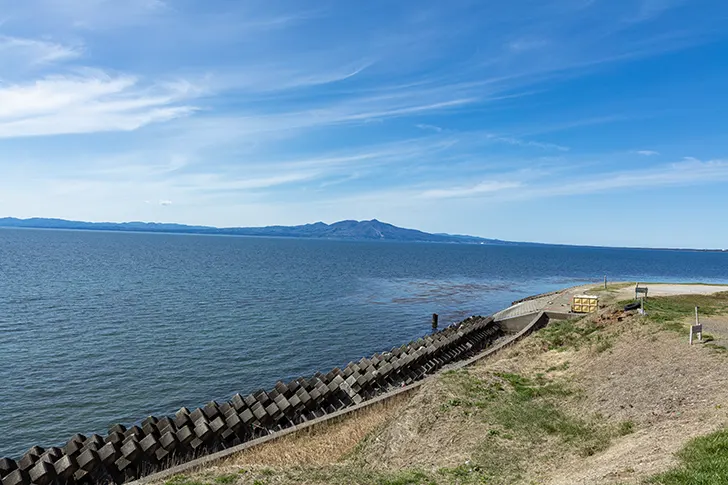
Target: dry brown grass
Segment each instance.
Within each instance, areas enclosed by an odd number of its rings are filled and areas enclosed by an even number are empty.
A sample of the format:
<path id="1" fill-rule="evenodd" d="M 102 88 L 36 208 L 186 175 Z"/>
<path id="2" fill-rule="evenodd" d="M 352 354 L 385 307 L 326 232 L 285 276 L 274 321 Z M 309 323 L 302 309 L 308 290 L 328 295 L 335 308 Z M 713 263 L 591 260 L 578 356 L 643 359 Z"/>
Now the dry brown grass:
<path id="1" fill-rule="evenodd" d="M 327 465 L 338 462 L 348 455 L 364 437 L 378 429 L 402 411 L 412 397 L 410 393 L 404 393 L 393 398 L 370 406 L 332 422 L 326 423 L 244 451 L 222 463 L 221 467 L 239 467 L 245 465 L 257 465 L 277 467 L 302 466 L 316 466 Z"/>
<path id="2" fill-rule="evenodd" d="M 383 484 L 412 485 L 427 484 L 460 485 L 481 483 L 504 484 L 592 485 L 635 484 L 676 464 L 673 455 L 688 439 L 721 428 L 728 420 L 728 394 L 727 355 L 701 345 L 688 346 L 686 335 L 667 330 L 653 318 L 624 314 L 617 305 L 572 322 L 554 322 L 547 328 L 461 372 L 443 374 L 411 394 L 364 409 L 352 415 L 248 450 L 219 465 L 196 472 L 166 485 L 204 485 Z M 717 336 L 728 326 L 728 319 L 713 322 L 710 332 Z"/>

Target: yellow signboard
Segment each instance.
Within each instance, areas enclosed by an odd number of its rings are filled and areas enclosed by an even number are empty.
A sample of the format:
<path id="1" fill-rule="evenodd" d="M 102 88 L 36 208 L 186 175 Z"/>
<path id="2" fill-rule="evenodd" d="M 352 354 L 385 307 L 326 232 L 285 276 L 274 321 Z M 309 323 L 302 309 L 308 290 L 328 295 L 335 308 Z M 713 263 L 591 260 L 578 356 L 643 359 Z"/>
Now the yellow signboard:
<path id="1" fill-rule="evenodd" d="M 574 313 L 589 313 L 596 312 L 598 308 L 599 301 L 597 296 L 589 295 L 577 295 L 572 298 L 571 307 L 571 311 Z"/>

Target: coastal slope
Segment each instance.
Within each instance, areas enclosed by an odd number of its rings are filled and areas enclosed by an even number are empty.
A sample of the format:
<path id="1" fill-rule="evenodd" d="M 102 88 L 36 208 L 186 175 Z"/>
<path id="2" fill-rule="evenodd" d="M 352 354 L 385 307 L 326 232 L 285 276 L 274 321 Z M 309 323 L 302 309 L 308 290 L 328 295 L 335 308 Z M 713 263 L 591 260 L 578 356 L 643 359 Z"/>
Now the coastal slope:
<path id="1" fill-rule="evenodd" d="M 695 483 L 725 483 L 728 477 L 727 429 L 728 377 L 725 373 L 728 326 L 728 292 L 654 297 L 647 300 L 647 316 L 624 311 L 620 293 L 627 286 L 614 284 L 605 290 L 592 289 L 606 304 L 600 311 L 577 320 L 556 321 L 515 345 L 468 368 L 439 374 L 412 395 L 381 403 L 334 424 L 254 447 L 215 466 L 167 480 L 165 485 L 266 484 L 325 483 L 366 484 L 601 484 L 606 485 L 652 483 L 671 485 Z M 706 332 L 702 343 L 690 346 L 685 335 L 696 305 L 700 307 Z"/>

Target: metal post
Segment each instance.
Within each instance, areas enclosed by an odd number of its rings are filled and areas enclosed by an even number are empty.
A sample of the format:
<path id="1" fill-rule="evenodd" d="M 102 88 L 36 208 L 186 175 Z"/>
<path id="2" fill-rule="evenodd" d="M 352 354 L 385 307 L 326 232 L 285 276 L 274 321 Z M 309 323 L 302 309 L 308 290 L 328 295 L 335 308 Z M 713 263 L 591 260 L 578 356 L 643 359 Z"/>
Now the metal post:
<path id="1" fill-rule="evenodd" d="M 605 274 L 604 279 L 604 289 L 607 290 L 607 277 Z"/>

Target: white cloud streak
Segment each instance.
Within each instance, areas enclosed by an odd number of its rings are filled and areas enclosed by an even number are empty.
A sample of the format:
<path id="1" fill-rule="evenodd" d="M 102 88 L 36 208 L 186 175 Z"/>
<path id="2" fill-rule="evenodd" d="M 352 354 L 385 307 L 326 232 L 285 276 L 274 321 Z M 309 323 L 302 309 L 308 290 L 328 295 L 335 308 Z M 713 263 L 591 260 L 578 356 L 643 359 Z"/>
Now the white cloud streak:
<path id="1" fill-rule="evenodd" d="M 82 54 L 83 49 L 43 40 L 6 36 L 0 35 L 0 79 L 4 74 L 8 75 L 8 70 L 16 68 L 23 65 L 34 66 L 76 58 Z"/>
<path id="2" fill-rule="evenodd" d="M 520 187 L 522 184 L 518 182 L 485 181 L 472 186 L 468 186 L 454 187 L 446 189 L 434 189 L 425 191 L 420 194 L 420 197 L 433 199 L 454 198 L 463 198 L 479 196 L 490 194 Z"/>
<path id="3" fill-rule="evenodd" d="M 195 111 L 195 107 L 186 103 L 194 90 L 184 83 L 174 84 L 143 86 L 136 77 L 122 75 L 112 76 L 100 71 L 89 71 L 73 76 L 50 76 L 31 83 L 0 86 L 0 138 L 4 138 L 113 131 L 132 131 L 148 124 L 172 119 L 188 115 Z"/>

